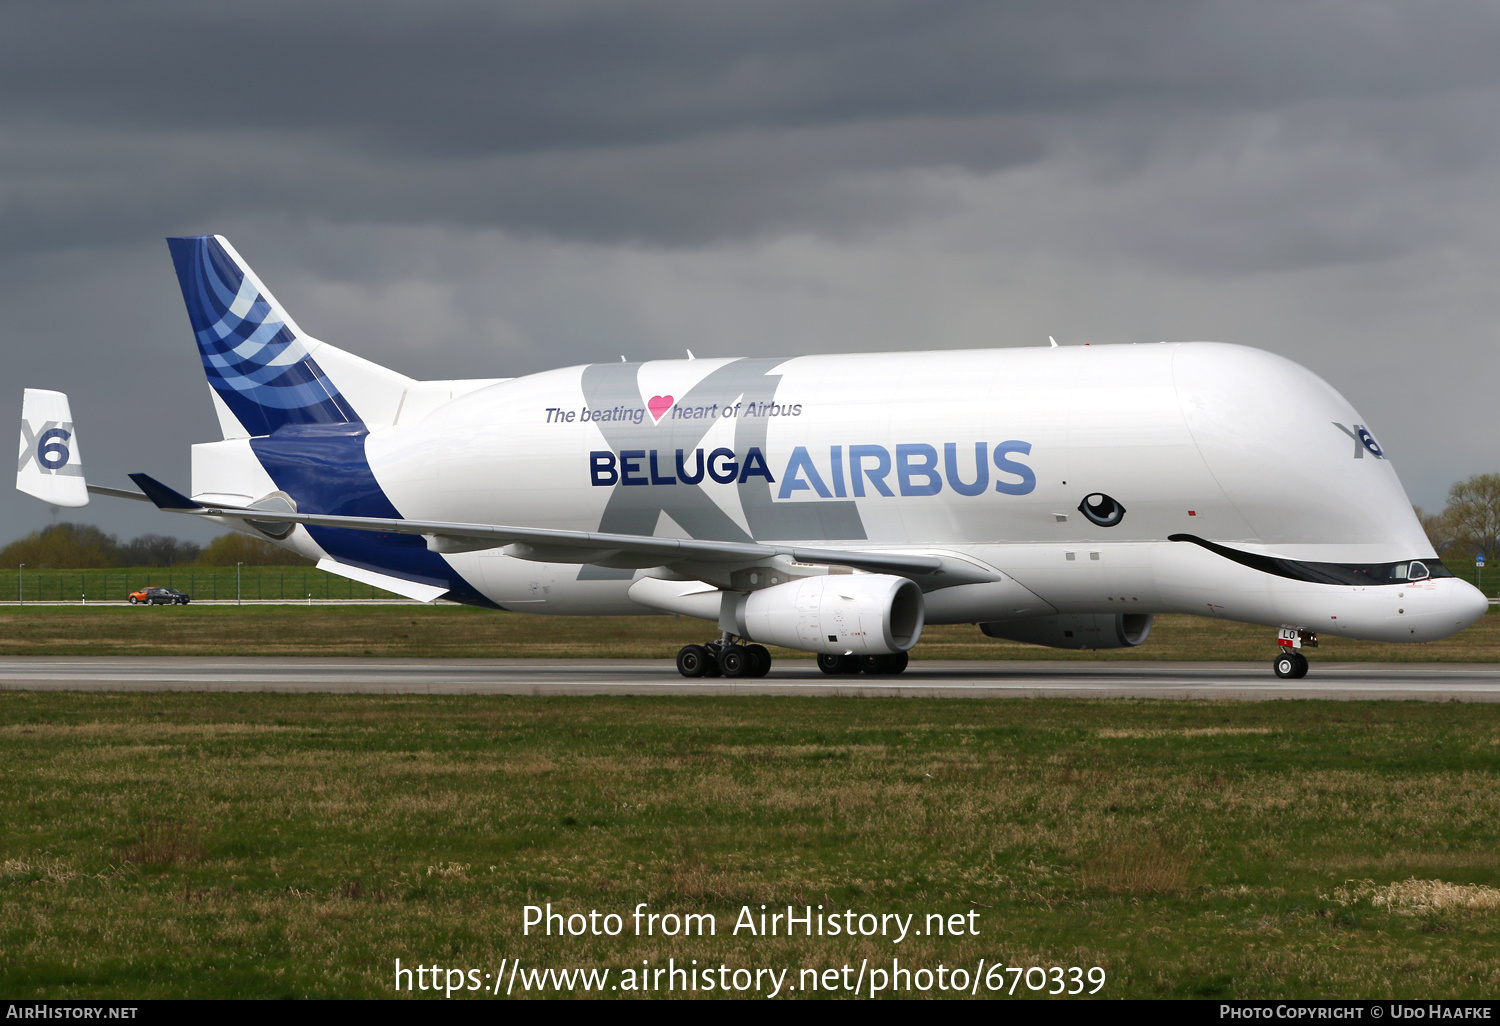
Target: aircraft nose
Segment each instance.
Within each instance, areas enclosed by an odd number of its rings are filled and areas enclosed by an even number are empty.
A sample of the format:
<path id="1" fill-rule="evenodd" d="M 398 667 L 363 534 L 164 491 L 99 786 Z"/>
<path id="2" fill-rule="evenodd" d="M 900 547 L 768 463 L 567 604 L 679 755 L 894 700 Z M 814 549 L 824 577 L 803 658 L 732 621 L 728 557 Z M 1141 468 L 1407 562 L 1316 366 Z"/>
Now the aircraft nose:
<path id="1" fill-rule="evenodd" d="M 1469 626 L 1489 611 L 1489 600 L 1479 589 L 1461 580 L 1452 580 L 1455 587 L 1451 598 L 1450 607 L 1457 623 L 1459 629 Z"/>

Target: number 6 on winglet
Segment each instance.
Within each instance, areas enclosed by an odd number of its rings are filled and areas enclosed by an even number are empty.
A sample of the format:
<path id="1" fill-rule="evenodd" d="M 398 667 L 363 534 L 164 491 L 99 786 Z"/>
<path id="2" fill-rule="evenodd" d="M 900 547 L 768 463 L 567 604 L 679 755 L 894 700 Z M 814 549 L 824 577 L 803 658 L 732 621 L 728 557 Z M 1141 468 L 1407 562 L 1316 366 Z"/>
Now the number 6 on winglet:
<path id="1" fill-rule="evenodd" d="M 24 392 L 16 485 L 19 490 L 57 506 L 80 507 L 88 504 L 89 497 L 81 463 L 81 457 L 67 397 L 63 392 L 26 388 Z"/>

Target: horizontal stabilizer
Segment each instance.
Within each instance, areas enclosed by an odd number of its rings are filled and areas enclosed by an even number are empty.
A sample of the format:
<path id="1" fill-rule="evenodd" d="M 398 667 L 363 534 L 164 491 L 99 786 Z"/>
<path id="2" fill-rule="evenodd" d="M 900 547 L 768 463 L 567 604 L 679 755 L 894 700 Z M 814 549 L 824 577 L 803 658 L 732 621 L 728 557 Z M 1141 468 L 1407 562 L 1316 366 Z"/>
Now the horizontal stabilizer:
<path id="1" fill-rule="evenodd" d="M 204 509 L 202 505 L 172 489 L 168 486 L 143 473 L 135 473 L 128 475 L 141 489 L 145 496 L 157 505 L 160 509 L 177 512 L 198 512 Z"/>

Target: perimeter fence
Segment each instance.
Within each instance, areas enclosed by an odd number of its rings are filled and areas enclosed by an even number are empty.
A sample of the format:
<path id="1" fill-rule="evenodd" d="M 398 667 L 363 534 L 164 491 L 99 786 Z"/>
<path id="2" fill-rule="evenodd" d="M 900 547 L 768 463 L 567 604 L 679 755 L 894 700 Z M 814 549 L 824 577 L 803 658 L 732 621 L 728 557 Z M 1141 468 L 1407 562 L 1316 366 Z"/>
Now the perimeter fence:
<path id="1" fill-rule="evenodd" d="M 87 570 L 12 568 L 0 571 L 0 602 L 32 601 L 124 602 L 130 593 L 154 585 L 174 588 L 197 600 L 291 601 L 298 600 L 398 599 L 393 593 L 307 566 L 243 566 L 236 580 L 236 567 L 183 567 L 114 568 Z"/>

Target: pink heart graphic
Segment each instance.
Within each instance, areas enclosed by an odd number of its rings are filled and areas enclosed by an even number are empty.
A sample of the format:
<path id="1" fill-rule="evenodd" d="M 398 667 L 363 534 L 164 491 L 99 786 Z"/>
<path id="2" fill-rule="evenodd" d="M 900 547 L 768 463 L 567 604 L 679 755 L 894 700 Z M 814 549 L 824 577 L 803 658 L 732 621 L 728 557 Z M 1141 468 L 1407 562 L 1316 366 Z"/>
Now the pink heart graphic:
<path id="1" fill-rule="evenodd" d="M 647 406 L 653 417 L 654 421 L 658 422 L 674 404 L 675 398 L 670 395 L 655 395 L 649 401 Z"/>

